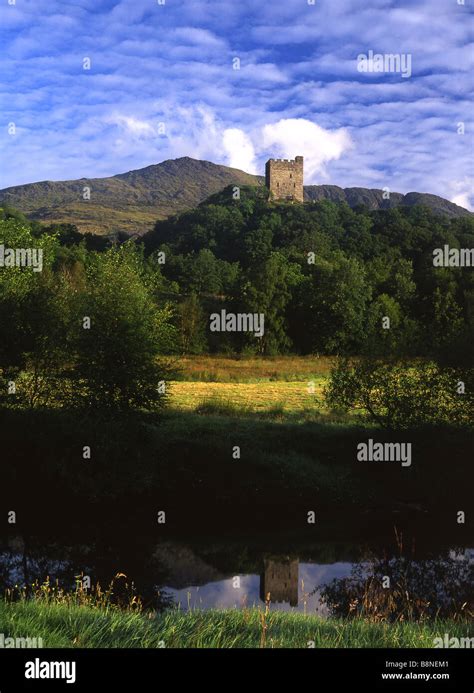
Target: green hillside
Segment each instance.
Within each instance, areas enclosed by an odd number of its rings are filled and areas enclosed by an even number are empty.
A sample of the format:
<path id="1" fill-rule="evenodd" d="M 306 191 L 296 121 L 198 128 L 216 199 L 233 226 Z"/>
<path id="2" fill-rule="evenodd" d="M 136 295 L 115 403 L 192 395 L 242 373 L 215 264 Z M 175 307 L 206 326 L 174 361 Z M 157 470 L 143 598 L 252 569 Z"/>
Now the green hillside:
<path id="1" fill-rule="evenodd" d="M 183 157 L 110 177 L 72 180 L 68 181 L 45 181 L 12 187 L 0 190 L 0 204 L 5 203 L 25 213 L 30 219 L 50 223 L 74 223 L 82 233 L 108 234 L 122 232 L 141 235 L 152 229 L 155 221 L 193 208 L 206 199 L 230 185 L 260 186 L 264 183 L 263 177 L 251 175 L 240 170 L 187 157 Z M 327 200 L 340 203 L 346 202 L 352 208 L 363 205 L 370 210 L 387 209 L 400 206 L 424 205 L 438 214 L 453 218 L 469 215 L 468 211 L 438 196 L 413 192 L 404 195 L 392 191 L 389 200 L 384 199 L 382 190 L 359 188 L 342 188 L 332 185 L 311 185 L 305 187 L 305 201 L 318 201 Z M 90 188 L 90 200 L 83 200 L 83 192 L 86 187 Z"/>

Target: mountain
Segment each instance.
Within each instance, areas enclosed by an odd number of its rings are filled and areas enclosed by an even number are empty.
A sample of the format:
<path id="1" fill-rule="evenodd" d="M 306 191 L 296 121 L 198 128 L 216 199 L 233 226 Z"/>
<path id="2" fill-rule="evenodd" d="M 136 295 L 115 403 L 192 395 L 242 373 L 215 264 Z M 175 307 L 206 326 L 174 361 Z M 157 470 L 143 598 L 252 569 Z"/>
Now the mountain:
<path id="1" fill-rule="evenodd" d="M 47 181 L 0 189 L 0 204 L 6 203 L 24 213 L 31 219 L 51 223 L 75 223 L 80 231 L 104 234 L 120 231 L 142 234 L 153 227 L 156 220 L 193 208 L 209 196 L 232 184 L 241 185 L 255 185 L 259 183 L 259 178 L 239 170 L 187 157 L 183 157 L 111 177 L 52 182 Z M 84 187 L 90 188 L 90 200 L 83 200 Z"/>
<path id="2" fill-rule="evenodd" d="M 29 218 L 48 223 L 75 223 L 80 231 L 104 234 L 121 231 L 142 234 L 151 229 L 155 221 L 194 207 L 207 198 L 229 185 L 262 185 L 265 178 L 246 173 L 240 170 L 204 161 L 183 157 L 110 177 L 51 182 L 46 181 L 11 187 L 0 190 L 0 205 L 5 203 L 25 213 Z M 393 192 L 388 200 L 383 199 L 383 190 L 359 188 L 342 188 L 332 185 L 305 185 L 305 197 L 307 201 L 331 200 L 335 202 L 346 202 L 352 207 L 362 204 L 372 209 L 378 209 L 419 204 L 424 205 L 436 212 L 451 217 L 470 215 L 468 211 L 440 197 L 424 193 L 411 192 L 405 195 Z M 90 188 L 90 200 L 82 199 L 85 187 Z"/>
<path id="3" fill-rule="evenodd" d="M 361 204 L 372 210 L 381 209 L 387 209 L 402 206 L 413 206 L 418 205 L 428 207 L 435 213 L 450 217 L 470 216 L 471 212 L 441 197 L 427 193 L 410 192 L 406 194 L 391 192 L 389 199 L 384 199 L 384 191 L 379 189 L 372 189 L 353 187 L 344 189 L 333 185 L 312 185 L 304 187 L 306 201 L 319 201 L 325 199 L 335 202 L 346 202 L 351 208 Z"/>

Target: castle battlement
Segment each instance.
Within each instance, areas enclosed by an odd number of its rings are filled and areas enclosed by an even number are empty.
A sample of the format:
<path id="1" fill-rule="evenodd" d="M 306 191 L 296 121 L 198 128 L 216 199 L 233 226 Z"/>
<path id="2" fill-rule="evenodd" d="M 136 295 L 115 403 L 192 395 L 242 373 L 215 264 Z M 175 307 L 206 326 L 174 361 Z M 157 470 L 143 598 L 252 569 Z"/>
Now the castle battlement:
<path id="1" fill-rule="evenodd" d="M 265 175 L 266 186 L 270 192 L 271 199 L 276 200 L 294 201 L 303 202 L 303 162 L 304 160 L 302 156 L 296 156 L 294 160 L 288 159 L 269 159 L 266 164 Z"/>
<path id="2" fill-rule="evenodd" d="M 295 165 L 296 165 L 297 162 L 303 161 L 303 157 L 302 156 L 298 156 L 294 158 L 296 159 L 275 158 L 273 158 L 269 159 L 269 162 L 284 162 L 291 163 Z"/>

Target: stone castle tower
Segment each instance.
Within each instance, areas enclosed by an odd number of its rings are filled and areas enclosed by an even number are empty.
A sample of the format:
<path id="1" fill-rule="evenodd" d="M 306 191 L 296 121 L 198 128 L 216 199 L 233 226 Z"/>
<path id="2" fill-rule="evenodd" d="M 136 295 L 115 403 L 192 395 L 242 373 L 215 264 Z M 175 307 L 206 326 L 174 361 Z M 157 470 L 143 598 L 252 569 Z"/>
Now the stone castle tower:
<path id="1" fill-rule="evenodd" d="M 297 606 L 298 602 L 298 583 L 299 563 L 298 559 L 276 559 L 278 560 L 264 558 L 264 571 L 260 577 L 260 597 L 264 602 L 270 594 L 270 601 L 274 603 L 288 603 L 292 606 Z"/>
<path id="2" fill-rule="evenodd" d="M 267 160 L 265 174 L 265 183 L 270 192 L 270 199 L 275 200 L 294 201 L 303 202 L 303 156 L 296 156 L 295 160 L 275 159 Z"/>

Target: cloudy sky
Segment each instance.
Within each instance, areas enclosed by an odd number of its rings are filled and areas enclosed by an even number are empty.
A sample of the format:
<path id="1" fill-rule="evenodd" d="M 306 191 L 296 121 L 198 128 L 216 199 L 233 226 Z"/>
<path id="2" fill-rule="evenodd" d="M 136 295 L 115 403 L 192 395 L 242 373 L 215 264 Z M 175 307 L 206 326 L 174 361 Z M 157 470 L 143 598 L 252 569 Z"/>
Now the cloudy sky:
<path id="1" fill-rule="evenodd" d="M 473 0 L 411 0 L 95 0 L 2 0 L 0 11 L 0 108 L 3 123 L 0 136 L 0 188 L 46 179 L 54 180 L 112 175 L 181 156 L 192 156 L 262 174 L 266 158 L 305 155 L 305 182 L 383 188 L 404 192 L 432 192 L 474 209 L 472 116 Z M 401 64 L 384 58 L 389 54 L 399 56 Z"/>

